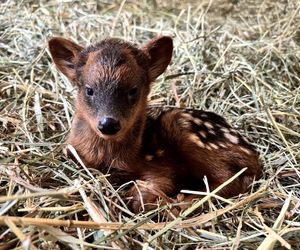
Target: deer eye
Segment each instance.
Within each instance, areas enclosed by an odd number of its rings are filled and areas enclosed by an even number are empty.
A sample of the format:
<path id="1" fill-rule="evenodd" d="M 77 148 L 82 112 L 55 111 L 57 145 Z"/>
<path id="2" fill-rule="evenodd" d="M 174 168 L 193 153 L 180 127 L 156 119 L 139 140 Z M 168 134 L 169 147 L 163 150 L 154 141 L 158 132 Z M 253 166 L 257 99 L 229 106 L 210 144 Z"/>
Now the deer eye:
<path id="1" fill-rule="evenodd" d="M 133 104 L 137 101 L 138 93 L 138 87 L 136 86 L 132 88 L 128 91 L 128 97 L 129 103 Z"/>
<path id="2" fill-rule="evenodd" d="M 134 87 L 133 88 L 129 90 L 128 95 L 129 98 L 133 98 L 137 97 L 138 92 L 138 88 L 136 86 Z"/>
<path id="3" fill-rule="evenodd" d="M 91 87 L 87 86 L 85 87 L 86 95 L 88 96 L 92 96 L 94 93 L 93 89 Z"/>

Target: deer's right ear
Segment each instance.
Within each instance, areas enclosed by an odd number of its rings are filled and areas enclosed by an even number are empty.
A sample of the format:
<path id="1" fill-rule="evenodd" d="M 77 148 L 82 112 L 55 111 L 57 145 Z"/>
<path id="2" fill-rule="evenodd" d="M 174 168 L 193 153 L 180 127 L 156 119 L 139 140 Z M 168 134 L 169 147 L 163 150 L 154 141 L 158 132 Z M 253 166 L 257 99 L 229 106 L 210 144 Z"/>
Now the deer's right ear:
<path id="1" fill-rule="evenodd" d="M 78 55 L 83 49 L 84 48 L 80 46 L 71 41 L 68 40 L 60 37 L 55 37 L 51 39 L 50 39 L 48 43 L 49 44 L 49 48 L 52 58 L 58 69 L 72 81 L 75 81 L 76 77 L 76 73 L 75 64 L 76 64 L 78 59 Z"/>

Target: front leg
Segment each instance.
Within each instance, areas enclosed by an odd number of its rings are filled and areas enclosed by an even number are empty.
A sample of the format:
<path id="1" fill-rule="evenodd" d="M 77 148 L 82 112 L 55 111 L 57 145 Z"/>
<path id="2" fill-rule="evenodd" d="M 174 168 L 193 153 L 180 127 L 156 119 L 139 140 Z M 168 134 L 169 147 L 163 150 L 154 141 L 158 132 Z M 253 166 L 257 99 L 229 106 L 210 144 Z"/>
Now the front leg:
<path id="1" fill-rule="evenodd" d="M 172 203 L 172 199 L 167 196 L 173 194 L 175 187 L 174 182 L 169 176 L 167 177 L 163 176 L 160 172 L 153 171 L 153 172 L 144 173 L 132 188 L 131 187 L 128 193 L 129 201 L 129 206 L 132 211 L 136 213 L 143 211 L 148 211 L 157 208 L 158 202 L 160 198 L 161 201 L 160 205 L 164 205 L 168 203 Z"/>

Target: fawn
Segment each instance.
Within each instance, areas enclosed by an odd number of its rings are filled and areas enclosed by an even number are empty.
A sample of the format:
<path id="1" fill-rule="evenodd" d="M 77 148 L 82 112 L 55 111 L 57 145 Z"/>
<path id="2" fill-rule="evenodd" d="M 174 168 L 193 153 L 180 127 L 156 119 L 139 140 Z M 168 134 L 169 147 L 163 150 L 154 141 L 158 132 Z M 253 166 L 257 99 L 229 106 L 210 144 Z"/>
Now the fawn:
<path id="1" fill-rule="evenodd" d="M 206 175 L 211 191 L 217 187 L 243 168 L 248 167 L 245 172 L 222 190 L 218 194 L 225 197 L 231 197 L 247 191 L 248 186 L 253 182 L 254 178 L 261 175 L 262 169 L 255 149 L 221 117 L 215 113 L 198 110 L 147 106 L 147 98 L 152 82 L 165 71 L 171 60 L 173 49 L 173 42 L 171 37 L 161 36 L 149 41 L 143 48 L 138 48 L 130 43 L 114 38 L 103 40 L 95 45 L 84 48 L 64 38 L 54 37 L 49 42 L 49 49 L 54 62 L 59 70 L 78 87 L 74 116 L 70 133 L 66 142 L 74 146 L 84 163 L 89 167 L 96 168 L 102 171 L 110 171 L 110 181 L 117 184 L 122 184 L 128 181 L 142 180 L 148 185 L 140 188 L 140 193 L 134 186 L 129 190 L 130 200 L 130 208 L 135 212 L 139 212 L 143 203 L 147 210 L 153 208 L 160 193 L 169 197 L 176 195 L 182 189 L 205 190 L 203 179 Z"/>

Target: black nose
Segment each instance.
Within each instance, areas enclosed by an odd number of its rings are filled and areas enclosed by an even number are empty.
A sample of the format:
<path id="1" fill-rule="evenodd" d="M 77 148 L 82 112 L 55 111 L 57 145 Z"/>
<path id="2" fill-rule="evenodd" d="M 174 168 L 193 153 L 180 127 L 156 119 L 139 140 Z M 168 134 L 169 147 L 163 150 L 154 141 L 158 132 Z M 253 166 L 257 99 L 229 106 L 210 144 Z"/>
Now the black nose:
<path id="1" fill-rule="evenodd" d="M 104 117 L 99 121 L 98 128 L 103 134 L 108 135 L 113 135 L 117 133 L 120 129 L 121 128 L 120 123 L 120 122 L 112 118 L 108 117 Z"/>

